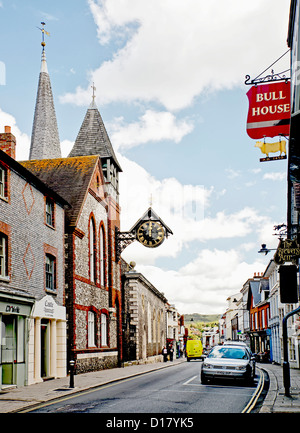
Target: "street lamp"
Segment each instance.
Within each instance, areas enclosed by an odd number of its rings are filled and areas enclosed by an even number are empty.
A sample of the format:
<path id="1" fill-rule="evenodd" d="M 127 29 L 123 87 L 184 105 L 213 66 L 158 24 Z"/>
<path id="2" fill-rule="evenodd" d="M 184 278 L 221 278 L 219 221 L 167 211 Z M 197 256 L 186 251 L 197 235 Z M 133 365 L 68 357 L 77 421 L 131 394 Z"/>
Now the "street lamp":
<path id="1" fill-rule="evenodd" d="M 276 251 L 276 249 L 268 249 L 266 246 L 266 244 L 261 244 L 261 249 L 257 252 L 260 253 L 264 253 L 266 256 L 270 251 L 274 251 L 272 250 Z"/>

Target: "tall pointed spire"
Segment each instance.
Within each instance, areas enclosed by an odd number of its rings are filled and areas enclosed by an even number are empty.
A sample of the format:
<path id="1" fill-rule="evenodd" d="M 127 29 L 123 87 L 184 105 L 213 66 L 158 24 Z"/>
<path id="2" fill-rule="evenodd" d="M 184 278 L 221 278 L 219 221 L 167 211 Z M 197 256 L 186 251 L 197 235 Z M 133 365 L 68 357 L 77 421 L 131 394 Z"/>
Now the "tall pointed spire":
<path id="1" fill-rule="evenodd" d="M 42 52 L 41 65 L 36 102 L 33 124 L 29 160 L 40 159 L 44 159 L 61 158 L 61 150 L 54 104 L 50 78 L 48 72 L 46 60 L 44 35 L 49 33 L 44 30 L 45 23 L 42 22 L 43 27 L 40 29 L 42 33 Z"/>

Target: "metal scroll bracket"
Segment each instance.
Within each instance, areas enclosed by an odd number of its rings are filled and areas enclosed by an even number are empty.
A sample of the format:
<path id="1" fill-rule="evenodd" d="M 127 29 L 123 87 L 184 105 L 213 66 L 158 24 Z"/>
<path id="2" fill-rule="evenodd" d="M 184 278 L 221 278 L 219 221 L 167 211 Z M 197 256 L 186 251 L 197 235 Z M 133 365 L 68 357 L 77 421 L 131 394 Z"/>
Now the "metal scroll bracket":
<path id="1" fill-rule="evenodd" d="M 262 75 L 267 71 L 276 63 L 289 52 L 290 52 L 290 49 L 289 49 L 267 68 L 262 72 L 255 78 L 251 80 L 250 76 L 248 75 L 245 76 L 245 84 L 248 85 L 255 85 L 264 83 L 268 82 L 289 81 L 291 77 L 288 77 L 285 75 L 288 71 L 290 74 L 290 69 L 287 69 L 279 73 L 275 73 L 273 69 L 271 69 L 271 73 L 263 77 L 260 76 Z"/>
<path id="2" fill-rule="evenodd" d="M 121 232 L 118 227 L 115 227 L 115 243 L 116 259 L 117 263 L 120 259 L 122 251 L 129 245 L 136 240 L 136 235 L 135 231 L 133 231 Z"/>

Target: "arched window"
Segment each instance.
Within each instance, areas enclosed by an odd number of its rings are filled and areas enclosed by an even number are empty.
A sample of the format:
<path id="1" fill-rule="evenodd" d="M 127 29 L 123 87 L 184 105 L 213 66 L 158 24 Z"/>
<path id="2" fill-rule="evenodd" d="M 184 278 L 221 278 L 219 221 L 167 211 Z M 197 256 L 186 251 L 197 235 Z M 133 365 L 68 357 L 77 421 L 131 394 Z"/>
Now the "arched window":
<path id="1" fill-rule="evenodd" d="M 101 316 L 101 346 L 107 346 L 107 317 L 106 315 L 102 313 Z"/>
<path id="2" fill-rule="evenodd" d="M 105 286 L 105 235 L 103 226 L 100 226 L 100 236 L 99 234 L 100 240 L 99 250 L 100 256 L 100 282 L 101 286 Z"/>
<path id="3" fill-rule="evenodd" d="M 90 274 L 90 278 L 91 282 L 96 282 L 96 241 L 95 226 L 93 218 L 90 219 L 89 236 L 89 248 Z"/>
<path id="4" fill-rule="evenodd" d="M 96 341 L 95 335 L 96 333 L 96 316 L 94 312 L 92 311 L 88 311 L 88 345 L 89 347 L 93 347 L 97 345 L 95 343 Z"/>

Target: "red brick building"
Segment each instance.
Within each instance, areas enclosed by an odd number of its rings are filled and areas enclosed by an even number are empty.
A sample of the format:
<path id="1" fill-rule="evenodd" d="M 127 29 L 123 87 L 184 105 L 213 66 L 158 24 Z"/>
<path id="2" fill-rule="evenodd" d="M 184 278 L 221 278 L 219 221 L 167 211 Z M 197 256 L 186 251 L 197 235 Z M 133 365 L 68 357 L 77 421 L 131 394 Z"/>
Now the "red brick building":
<path id="1" fill-rule="evenodd" d="M 70 155 L 66 158 L 61 158 L 52 94 L 43 47 L 42 63 L 35 112 L 30 155 L 30 160 L 21 163 L 30 171 L 52 189 L 66 199 L 71 206 L 66 212 L 65 225 L 65 286 L 68 327 L 67 331 L 68 343 L 68 360 L 75 359 L 77 372 L 83 372 L 117 366 L 121 359 L 121 264 L 115 253 L 115 231 L 120 225 L 119 190 L 119 174 L 122 170 L 118 162 L 100 114 L 93 100 L 87 111 Z M 48 145 L 51 136 L 51 147 Z"/>

